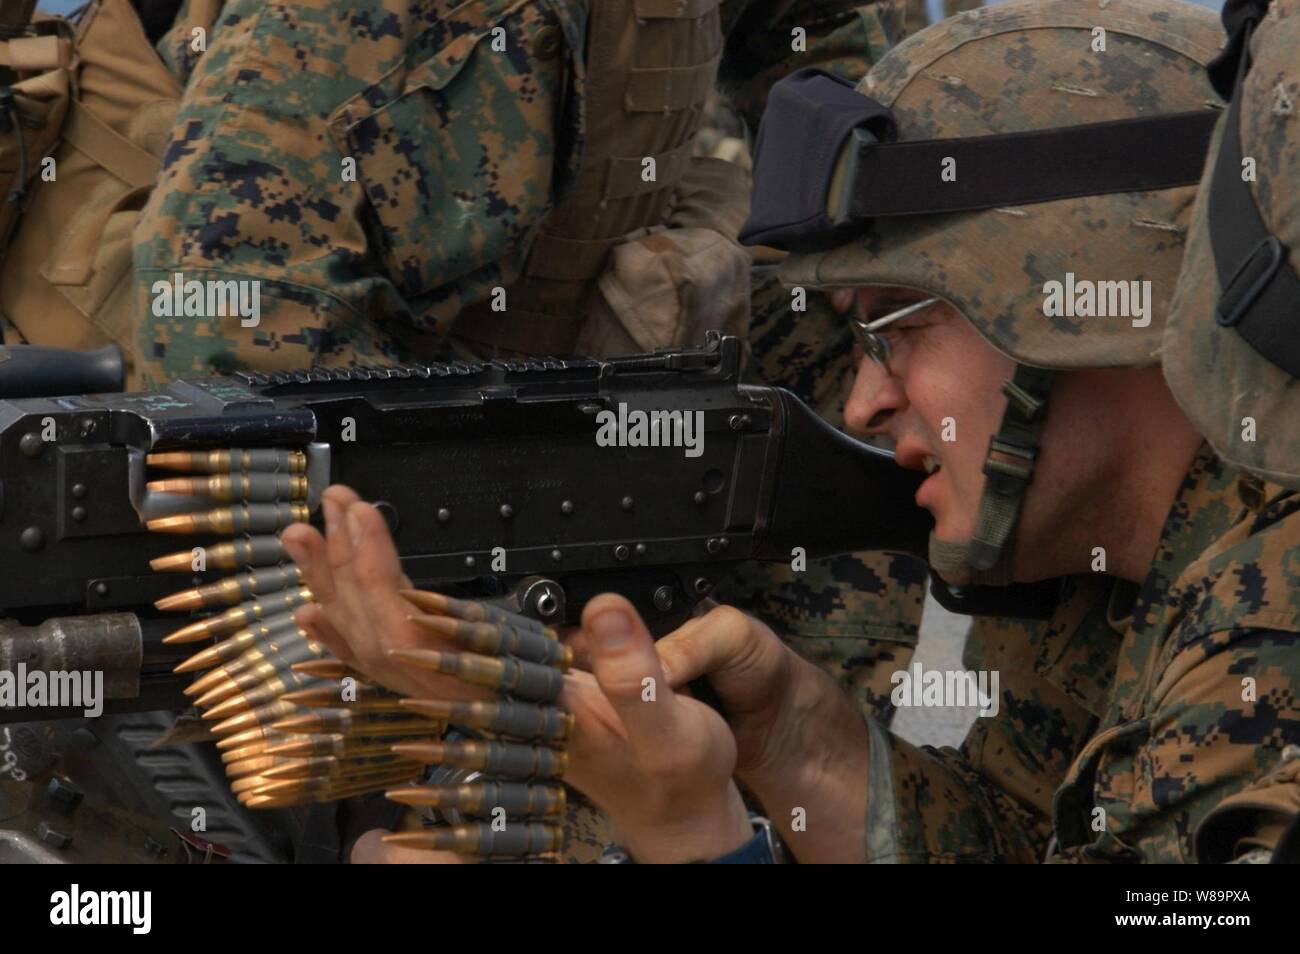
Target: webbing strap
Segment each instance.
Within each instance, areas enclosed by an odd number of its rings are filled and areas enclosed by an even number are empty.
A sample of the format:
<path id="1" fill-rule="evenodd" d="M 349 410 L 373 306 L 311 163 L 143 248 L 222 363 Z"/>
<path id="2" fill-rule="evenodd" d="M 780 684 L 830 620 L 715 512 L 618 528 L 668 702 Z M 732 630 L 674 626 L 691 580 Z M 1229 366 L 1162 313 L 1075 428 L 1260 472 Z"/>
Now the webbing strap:
<path id="1" fill-rule="evenodd" d="M 1289 260 L 1289 249 L 1269 231 L 1243 174 L 1240 119 L 1243 80 L 1251 65 L 1249 42 L 1254 20 L 1247 20 L 1242 27 L 1234 94 L 1225 120 L 1226 125 L 1211 179 L 1208 212 L 1212 248 L 1221 291 L 1215 317 L 1220 326 L 1233 328 L 1258 354 L 1294 377 L 1300 377 L 1300 279 Z"/>
<path id="2" fill-rule="evenodd" d="M 584 281 L 595 277 L 603 271 L 610 248 L 623 241 L 623 237 L 595 239 L 574 239 L 543 232 L 538 233 L 530 248 L 526 272 L 529 277 L 563 281 Z"/>
<path id="3" fill-rule="evenodd" d="M 968 561 L 975 570 L 988 571 L 1001 563 L 1005 566 L 1009 560 L 1011 537 L 1018 520 L 1025 490 L 1032 480 L 1043 413 L 1053 374 L 1050 370 L 1017 365 L 1013 378 L 1003 383 L 1008 400 L 998 431 L 991 439 L 983 471 L 986 477 L 976 529 L 970 544 Z"/>
<path id="4" fill-rule="evenodd" d="M 116 132 L 81 102 L 74 100 L 70 105 L 61 133 L 63 139 L 134 189 L 153 185 L 160 166 L 160 160 Z"/>
<path id="5" fill-rule="evenodd" d="M 1219 110 L 1214 109 L 962 138 L 899 141 L 894 112 L 830 73 L 812 68 L 796 71 L 773 86 L 759 132 L 754 161 L 754 198 L 750 217 L 740 235 L 741 242 L 797 251 L 817 251 L 842 243 L 881 216 L 955 213 L 1116 193 L 1150 191 L 1199 183 Z M 941 174 L 950 168 L 956 175 L 950 181 Z"/>
<path id="6" fill-rule="evenodd" d="M 1126 119 L 1053 129 L 950 139 L 861 144 L 849 211 L 856 220 L 881 216 L 950 213 L 1113 193 L 1154 190 L 1199 183 L 1219 110 L 1208 110 Z M 952 181 L 939 182 L 939 173 L 951 159 L 958 176 Z"/>
<path id="7" fill-rule="evenodd" d="M 625 107 L 628 112 L 657 112 L 682 110 L 703 101 L 716 82 L 717 70 L 720 56 L 710 60 L 686 67 L 650 68 L 632 68 L 629 73 L 625 96 Z"/>
<path id="8" fill-rule="evenodd" d="M 7 67 L 19 72 L 39 72 L 69 66 L 72 61 L 72 46 L 66 39 L 56 36 L 17 37 L 0 43 L 0 67 Z"/>
<path id="9" fill-rule="evenodd" d="M 663 183 L 676 181 L 681 178 L 690 162 L 694 145 L 694 140 L 688 140 L 677 147 L 648 157 L 611 157 L 608 161 L 608 169 L 604 192 L 605 199 L 619 199 L 654 192 L 663 188 Z M 646 159 L 653 159 L 654 178 L 646 179 L 645 174 L 649 166 Z"/>

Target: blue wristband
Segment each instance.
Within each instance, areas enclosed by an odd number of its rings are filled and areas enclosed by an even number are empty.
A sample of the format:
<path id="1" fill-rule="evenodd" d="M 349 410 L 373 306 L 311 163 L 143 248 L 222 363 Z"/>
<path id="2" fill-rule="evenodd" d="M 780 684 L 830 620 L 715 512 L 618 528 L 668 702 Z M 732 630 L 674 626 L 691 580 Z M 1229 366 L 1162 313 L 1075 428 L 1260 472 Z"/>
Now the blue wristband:
<path id="1" fill-rule="evenodd" d="M 786 860 L 783 848 L 772 831 L 770 821 L 751 812 L 750 820 L 755 830 L 754 836 L 739 847 L 728 853 L 705 863 L 712 864 L 773 864 L 782 863 Z M 631 864 L 636 863 L 620 845 L 606 845 L 599 863 L 608 864 Z"/>
<path id="2" fill-rule="evenodd" d="M 709 864 L 776 864 L 767 827 L 756 826 L 756 831 L 752 838 L 734 850 L 709 862 Z"/>

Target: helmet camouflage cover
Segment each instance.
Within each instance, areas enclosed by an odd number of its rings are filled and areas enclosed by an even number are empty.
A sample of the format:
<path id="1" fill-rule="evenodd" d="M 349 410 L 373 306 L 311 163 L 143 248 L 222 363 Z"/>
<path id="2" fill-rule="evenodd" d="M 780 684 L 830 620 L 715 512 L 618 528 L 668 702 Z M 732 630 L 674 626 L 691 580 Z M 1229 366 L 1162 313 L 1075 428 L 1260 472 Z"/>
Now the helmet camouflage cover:
<path id="1" fill-rule="evenodd" d="M 1220 326 L 1214 316 L 1221 292 L 1208 226 L 1209 181 L 1214 169 L 1213 158 L 1207 167 L 1189 236 L 1186 257 L 1165 333 L 1163 370 L 1170 388 L 1194 424 L 1224 459 L 1293 488 L 1300 488 L 1300 381 L 1261 355 L 1233 329 Z M 1244 180 L 1267 229 L 1288 248 L 1291 268 L 1300 269 L 1300 75 L 1295 58 L 1300 47 L 1300 2 L 1276 2 L 1259 25 L 1252 44 L 1254 65 L 1237 88 L 1241 157 L 1253 160 L 1254 178 Z M 1222 120 L 1217 127 L 1210 154 L 1215 157 L 1227 131 Z M 1300 336 L 1300 300 L 1292 308 L 1292 335 Z"/>
<path id="2" fill-rule="evenodd" d="M 790 256 L 780 274 L 786 284 L 818 287 L 879 285 L 911 287 L 948 300 L 996 348 L 1023 365 L 1055 369 L 1158 365 L 1163 321 L 1173 294 L 1196 189 L 1193 185 L 1148 191 L 1084 196 L 991 210 L 875 219 L 866 235 L 826 252 Z M 859 84 L 858 91 L 893 109 L 900 141 L 976 137 L 1194 111 L 1220 105 L 1204 69 L 1222 45 L 1223 32 L 1214 13 L 1179 0 L 1017 0 L 970 11 L 921 31 L 884 56 Z M 1065 280 L 1067 272 L 1091 281 L 1150 281 L 1147 321 L 1044 315 L 1044 283 Z"/>

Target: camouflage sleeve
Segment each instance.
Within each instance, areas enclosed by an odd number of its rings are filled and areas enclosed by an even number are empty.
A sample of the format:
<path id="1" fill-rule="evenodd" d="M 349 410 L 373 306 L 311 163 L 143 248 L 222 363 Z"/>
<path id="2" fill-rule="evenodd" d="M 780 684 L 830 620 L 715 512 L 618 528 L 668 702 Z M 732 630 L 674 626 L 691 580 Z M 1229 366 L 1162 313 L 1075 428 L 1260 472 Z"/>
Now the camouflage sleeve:
<path id="1" fill-rule="evenodd" d="M 869 767 L 865 858 L 870 863 L 1035 863 L 1041 859 L 1051 830 L 1048 817 L 1021 803 L 976 769 L 957 749 L 914 746 L 889 732 L 879 722 L 869 719 Z"/>
<path id="2" fill-rule="evenodd" d="M 976 718 L 960 749 L 912 746 L 877 725 L 872 725 L 868 797 L 867 858 L 873 862 L 929 863 L 950 861 L 1034 863 L 1043 859 L 1050 836 L 1053 793 L 1097 722 L 1093 711 L 1105 686 L 1080 676 L 1084 671 L 1101 672 L 1111 659 L 1103 647 L 1114 642 L 1112 633 L 1084 624 L 979 618 L 971 632 L 966 655 L 996 680 L 998 708 L 987 717 Z M 1098 605 L 1086 609 L 1094 615 L 1104 612 Z"/>
<path id="3" fill-rule="evenodd" d="M 194 68 L 206 48 L 208 36 L 212 31 L 221 10 L 222 0 L 182 0 L 171 26 L 156 44 L 157 51 L 169 70 L 183 87 L 188 84 Z"/>
<path id="4" fill-rule="evenodd" d="M 195 370 L 344 363 L 369 357 L 401 358 L 415 332 L 440 335 L 461 308 L 516 277 L 526 236 L 550 208 L 557 161 L 557 125 L 576 120 L 564 108 L 584 29 L 578 2 L 489 0 L 481 3 L 307 0 L 285 6 L 234 0 L 226 4 L 192 73 L 156 187 L 136 229 L 135 263 L 143 326 L 139 333 L 143 375 L 152 381 Z M 257 282 L 260 313 L 254 326 L 187 304 L 181 316 L 158 294 L 178 273 L 184 282 Z"/>
<path id="5" fill-rule="evenodd" d="M 1143 696 L 1123 708 L 1131 717 L 1100 731 L 1079 757 L 1060 799 L 1061 817 L 1057 827 L 1063 844 L 1080 846 L 1064 853 L 1064 859 L 1165 863 L 1194 861 L 1195 829 L 1222 803 L 1277 767 L 1286 746 L 1300 744 L 1300 664 L 1296 660 L 1297 634 L 1255 629 L 1220 631 L 1188 642 L 1172 639 Z M 1249 841 L 1254 833 L 1248 826 L 1233 828 L 1234 840 Z M 1071 809 L 1075 797 L 1088 800 L 1087 810 Z M 1102 834 L 1085 830 L 1091 815 Z"/>
<path id="6" fill-rule="evenodd" d="M 897 0 L 883 0 L 873 3 L 854 3 L 840 0 L 752 0 L 748 3 L 733 1 L 724 11 L 730 14 L 728 37 L 720 71 L 720 80 L 751 131 L 756 133 L 771 85 L 795 70 L 810 67 L 826 69 L 856 83 L 880 57 L 904 37 L 902 4 Z"/>

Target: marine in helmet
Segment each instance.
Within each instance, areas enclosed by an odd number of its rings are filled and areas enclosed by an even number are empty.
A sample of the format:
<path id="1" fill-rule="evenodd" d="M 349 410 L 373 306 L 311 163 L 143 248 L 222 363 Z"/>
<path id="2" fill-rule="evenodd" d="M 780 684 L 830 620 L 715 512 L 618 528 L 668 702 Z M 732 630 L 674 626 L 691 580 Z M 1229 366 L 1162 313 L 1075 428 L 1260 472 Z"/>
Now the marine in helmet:
<path id="1" fill-rule="evenodd" d="M 884 57 L 855 89 L 814 73 L 798 73 L 774 89 L 759 138 L 750 240 L 796 250 L 782 271 L 787 283 L 852 289 L 863 355 L 845 421 L 894 440 L 900 465 L 932 472 L 916 499 L 936 517 L 931 564 L 954 587 L 1055 582 L 1054 617 L 1028 641 L 990 639 L 982 658 L 1000 676 L 998 694 L 961 749 L 918 749 L 891 735 L 754 619 L 722 606 L 655 644 L 629 606 L 611 595 L 590 602 L 580 638 L 591 650 L 597 685 L 574 686 L 576 783 L 609 811 L 636 860 L 761 860 L 765 832 L 751 834 L 731 776 L 742 780 L 799 861 L 1192 861 L 1196 828 L 1217 806 L 1272 769 L 1300 738 L 1300 604 L 1295 600 L 1300 534 L 1294 492 L 1222 457 L 1176 400 L 1160 369 L 1162 340 L 1208 143 L 1222 104 L 1204 71 L 1223 43 L 1213 15 L 1173 0 L 1090 3 L 1049 0 L 986 7 L 924 30 Z M 379 659 L 386 633 L 328 601 L 307 621 L 356 660 Z M 643 699 L 644 679 L 678 687 L 707 675 L 727 720 L 674 691 Z M 333 565 L 305 528 L 291 542 L 314 567 Z M 382 519 L 354 500 L 347 514 L 382 535 Z"/>
<path id="2" fill-rule="evenodd" d="M 1292 490 L 1300 489 L 1300 341 L 1295 319 L 1300 307 L 1300 201 L 1293 184 L 1300 180 L 1300 133 L 1295 120 L 1295 103 L 1300 94 L 1296 54 L 1300 47 L 1300 3 L 1232 0 L 1223 10 L 1230 43 L 1210 70 L 1217 89 L 1231 104 L 1219 123 L 1194 210 L 1185 258 L 1164 335 L 1164 374 L 1182 409 L 1223 460 Z M 1290 745 L 1260 777 L 1219 804 L 1196 830 L 1196 847 L 1201 860 L 1221 861 L 1236 857 L 1259 861 L 1300 861 L 1300 746 Z M 1295 494 L 1279 494 L 1272 507 L 1295 508 Z"/>
<path id="3" fill-rule="evenodd" d="M 727 161 L 691 154 L 709 91 L 721 83 L 739 114 L 756 121 L 771 82 L 795 66 L 813 63 L 856 76 L 897 39 L 902 23 L 896 3 L 615 0 L 512 3 L 299 2 L 272 17 L 257 0 L 224 3 L 201 55 L 193 41 L 197 15 L 212 3 L 187 2 L 159 50 L 187 87 L 158 182 L 135 234 L 139 306 L 137 370 L 145 380 L 164 380 L 186 370 L 291 369 L 308 365 L 576 353 L 605 356 L 697 342 L 705 327 L 745 334 L 751 294 L 750 254 L 733 240 L 748 207 L 748 173 Z M 782 632 L 852 686 L 869 712 L 889 717 L 887 670 L 911 657 L 924 593 L 924 566 L 901 554 L 847 555 L 775 578 L 764 566 L 721 582 L 730 598 L 782 622 Z M 752 372 L 808 396 L 839 380 L 848 335 L 818 336 L 816 303 L 797 334 L 784 335 L 779 349 L 756 344 Z M 231 316 L 157 313 L 153 291 L 182 279 L 251 285 L 261 304 L 246 326 Z M 844 578 L 860 582 L 856 592 L 840 597 L 834 585 Z M 761 337 L 770 313 L 757 315 L 751 337 Z"/>

